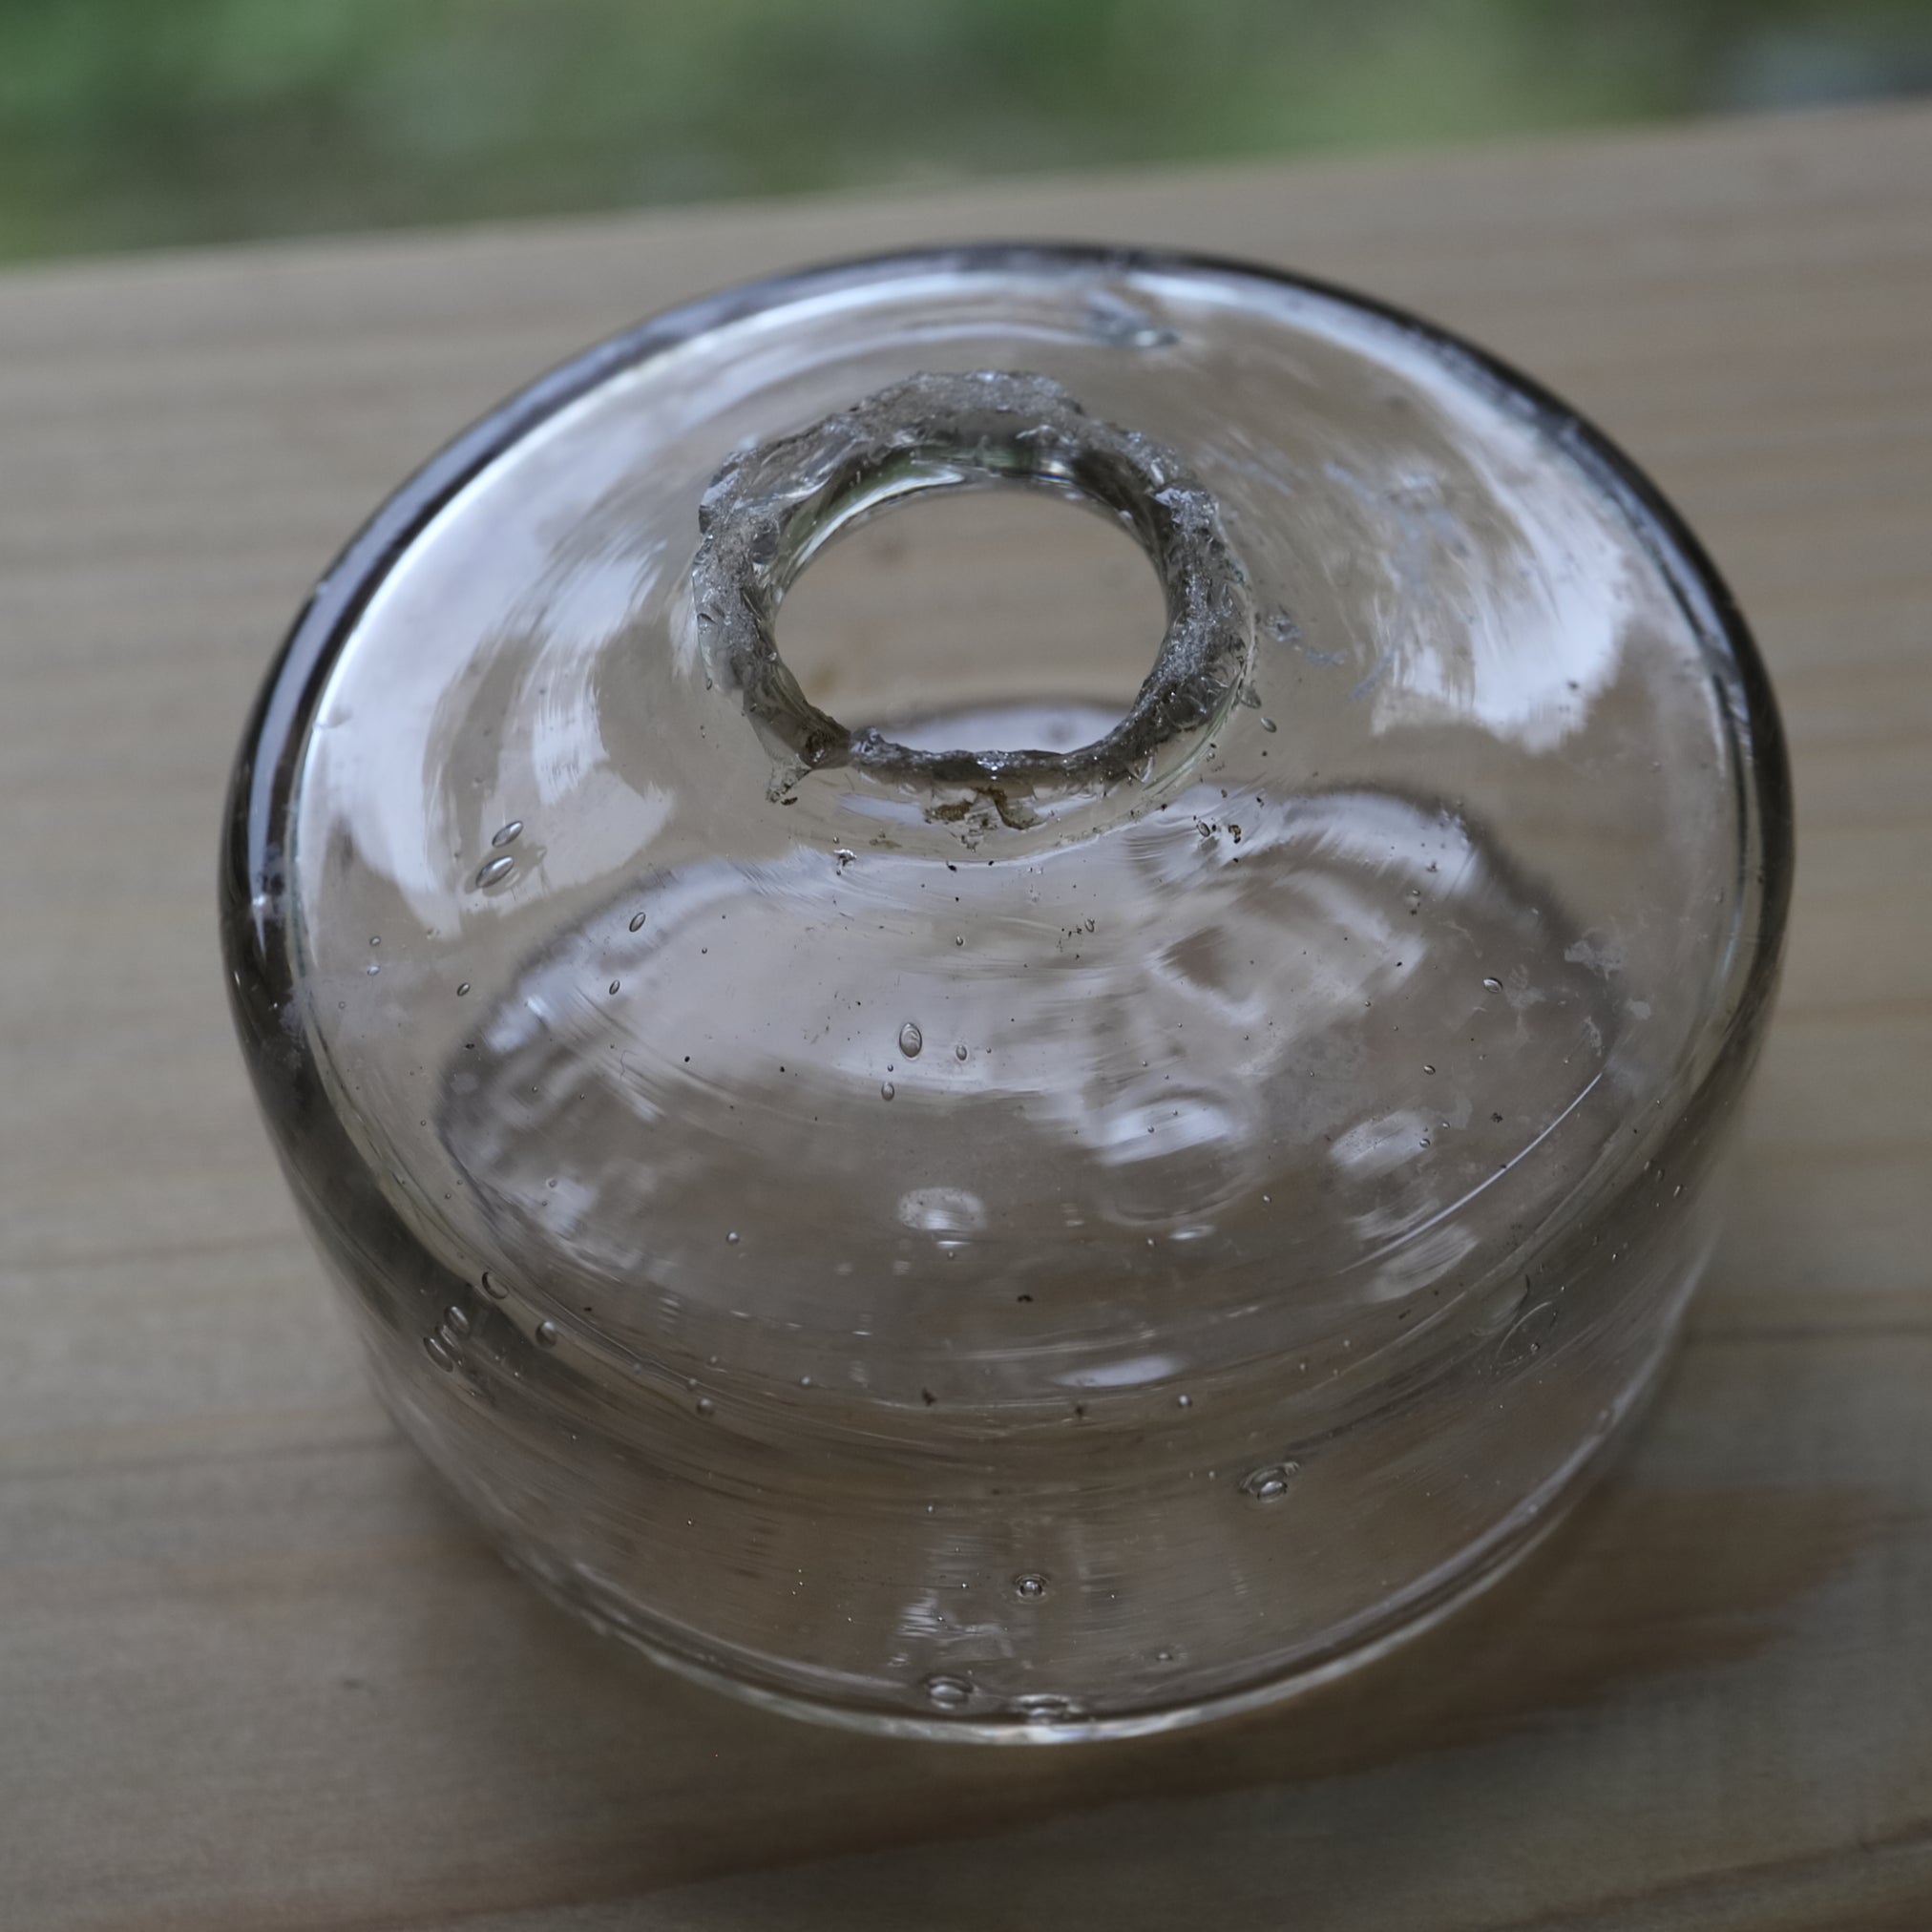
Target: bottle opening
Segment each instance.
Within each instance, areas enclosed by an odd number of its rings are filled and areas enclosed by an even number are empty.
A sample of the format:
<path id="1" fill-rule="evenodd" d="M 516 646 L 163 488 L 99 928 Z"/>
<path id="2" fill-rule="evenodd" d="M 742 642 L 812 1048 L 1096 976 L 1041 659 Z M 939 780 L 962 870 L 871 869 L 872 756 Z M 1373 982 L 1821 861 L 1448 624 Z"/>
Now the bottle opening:
<path id="1" fill-rule="evenodd" d="M 801 431 L 734 455 L 714 479 L 700 508 L 701 543 L 691 570 L 691 611 L 712 678 L 742 698 L 746 714 L 775 761 L 770 795 L 779 800 L 809 773 L 834 770 L 925 797 L 929 818 L 976 827 L 991 814 L 1012 830 L 1031 830 L 1042 810 L 1173 777 L 1187 766 L 1245 686 L 1254 624 L 1245 571 L 1228 545 L 1216 501 L 1171 451 L 1144 434 L 1090 417 L 1060 385 L 1035 374 L 980 371 L 914 376 Z M 1025 685 L 982 700 L 983 672 L 1058 679 L 1030 624 L 1015 636 L 1001 627 L 983 600 L 1009 572 L 985 569 L 976 592 L 961 579 L 955 603 L 967 620 L 948 666 L 933 634 L 910 662 L 932 666 L 917 744 L 839 715 L 810 697 L 775 636 L 779 607 L 814 558 L 843 535 L 904 508 L 920 497 L 943 496 L 956 517 L 962 494 L 996 491 L 1012 500 L 1016 487 L 1048 503 L 1057 497 L 1083 506 L 1137 542 L 1159 583 L 1166 615 L 1158 647 L 1118 722 L 1068 749 L 1030 742 L 1009 707 L 1031 703 Z M 951 703 L 1006 708 L 997 746 L 931 743 L 938 725 L 938 678 L 956 671 L 975 685 Z M 868 712 L 891 711 L 889 692 L 866 693 Z M 1096 669 L 1104 677 L 1117 660 L 1108 646 Z"/>
<path id="2" fill-rule="evenodd" d="M 786 593 L 774 624 L 776 645 L 808 703 L 862 730 L 873 729 L 916 750 L 988 752 L 1025 746 L 1062 753 L 1103 737 L 1123 722 L 1160 648 L 1168 620 L 1163 589 L 1144 550 L 1124 520 L 1042 489 L 1016 486 L 916 495 L 848 525 L 806 564 Z"/>

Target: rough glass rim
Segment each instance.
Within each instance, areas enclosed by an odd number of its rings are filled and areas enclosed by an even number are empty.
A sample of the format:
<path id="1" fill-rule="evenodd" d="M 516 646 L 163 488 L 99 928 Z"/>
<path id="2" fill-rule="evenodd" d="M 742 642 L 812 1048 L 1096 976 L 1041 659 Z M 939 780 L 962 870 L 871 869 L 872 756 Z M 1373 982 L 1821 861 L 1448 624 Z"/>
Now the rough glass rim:
<path id="1" fill-rule="evenodd" d="M 905 377 L 794 432 L 732 454 L 717 473 L 699 505 L 700 546 L 691 571 L 692 605 L 716 676 L 742 694 L 747 714 L 780 765 L 771 794 L 779 797 L 808 771 L 839 766 L 899 788 L 960 792 L 947 812 L 959 817 L 975 799 L 993 803 L 998 820 L 1019 830 L 1040 823 L 1033 802 L 1153 781 L 1186 761 L 1188 745 L 1202 747 L 1249 683 L 1255 618 L 1241 559 L 1231 551 L 1216 501 L 1176 452 L 1144 433 L 1091 415 L 1054 379 L 1027 372 L 978 370 Z M 774 622 L 786 593 L 811 556 L 843 527 L 920 493 L 1001 486 L 1039 489 L 1110 517 L 1138 541 L 1160 582 L 1168 620 L 1153 664 L 1124 716 L 1099 739 L 1068 750 L 915 750 L 874 728 L 852 729 L 807 699 L 780 651 Z"/>

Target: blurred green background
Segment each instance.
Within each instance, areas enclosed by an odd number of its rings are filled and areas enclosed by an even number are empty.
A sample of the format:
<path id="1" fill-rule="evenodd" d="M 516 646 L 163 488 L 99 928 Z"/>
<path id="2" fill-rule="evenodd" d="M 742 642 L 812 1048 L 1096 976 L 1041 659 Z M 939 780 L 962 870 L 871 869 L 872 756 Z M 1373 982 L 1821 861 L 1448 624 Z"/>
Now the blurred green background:
<path id="1" fill-rule="evenodd" d="M 1932 86 L 1931 0 L 0 0 L 0 259 L 986 175 L 1408 144 L 1905 94 Z"/>

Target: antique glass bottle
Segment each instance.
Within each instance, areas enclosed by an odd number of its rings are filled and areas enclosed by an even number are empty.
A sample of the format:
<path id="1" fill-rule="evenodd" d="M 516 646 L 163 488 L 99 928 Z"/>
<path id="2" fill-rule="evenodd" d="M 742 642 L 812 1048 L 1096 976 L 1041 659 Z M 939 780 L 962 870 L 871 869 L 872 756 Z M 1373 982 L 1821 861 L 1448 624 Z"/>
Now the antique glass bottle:
<path id="1" fill-rule="evenodd" d="M 1625 459 L 1550 396 L 1441 333 L 1352 296 L 1253 268 L 1098 250 L 990 247 L 881 259 L 739 289 L 657 320 L 558 370 L 452 446 L 383 509 L 319 587 L 271 677 L 238 766 L 222 867 L 237 1020 L 272 1134 L 394 1415 L 510 1555 L 568 1603 L 678 1668 L 839 1721 L 935 1735 L 1058 1739 L 1160 1727 L 1276 1694 L 1369 1655 L 1476 1589 L 1531 1542 L 1649 1388 L 1716 1233 L 1715 1158 L 1764 1025 L 1790 874 L 1789 807 L 1775 711 L 1740 620 L 1686 530 Z M 1167 635 L 1132 668 L 1078 608 L 1036 627 L 1016 550 L 994 547 L 935 613 L 908 594 L 873 658 L 849 633 L 793 663 L 781 602 L 835 537 L 916 514 L 942 545 L 951 497 L 1002 492 L 1049 520 L 1076 502 L 1137 542 L 1160 581 Z"/>

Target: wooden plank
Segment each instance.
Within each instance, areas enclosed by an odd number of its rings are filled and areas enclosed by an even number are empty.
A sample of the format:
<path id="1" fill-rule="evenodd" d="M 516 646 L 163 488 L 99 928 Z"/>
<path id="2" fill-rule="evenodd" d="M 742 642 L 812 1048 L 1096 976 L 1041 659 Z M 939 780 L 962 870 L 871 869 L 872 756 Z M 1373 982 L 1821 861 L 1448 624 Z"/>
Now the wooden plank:
<path id="1" fill-rule="evenodd" d="M 63 1932 L 464 1926 L 527 1932 L 634 1927 L 1213 1923 L 1261 1927 L 1906 1928 L 1932 1923 L 1932 113 L 1819 116 L 1428 158 L 1037 184 L 61 267 L 0 281 L 0 1924 Z M 1358 284 L 1440 317 L 1539 372 L 1621 437 L 1676 495 L 1740 590 L 1781 686 L 1796 757 L 1803 860 L 1786 995 L 1751 1119 L 1736 1223 L 1667 1397 L 1622 1474 L 1529 1572 L 1367 1680 L 1207 1734 L 1084 1752 L 949 1752 L 851 1738 L 766 1716 L 675 1682 L 576 1630 L 490 1560 L 373 1408 L 253 1119 L 221 1001 L 209 886 L 222 774 L 262 665 L 310 579 L 363 514 L 431 447 L 533 371 L 639 315 L 706 287 L 802 261 L 942 237 L 1088 235 L 1239 252 Z"/>

